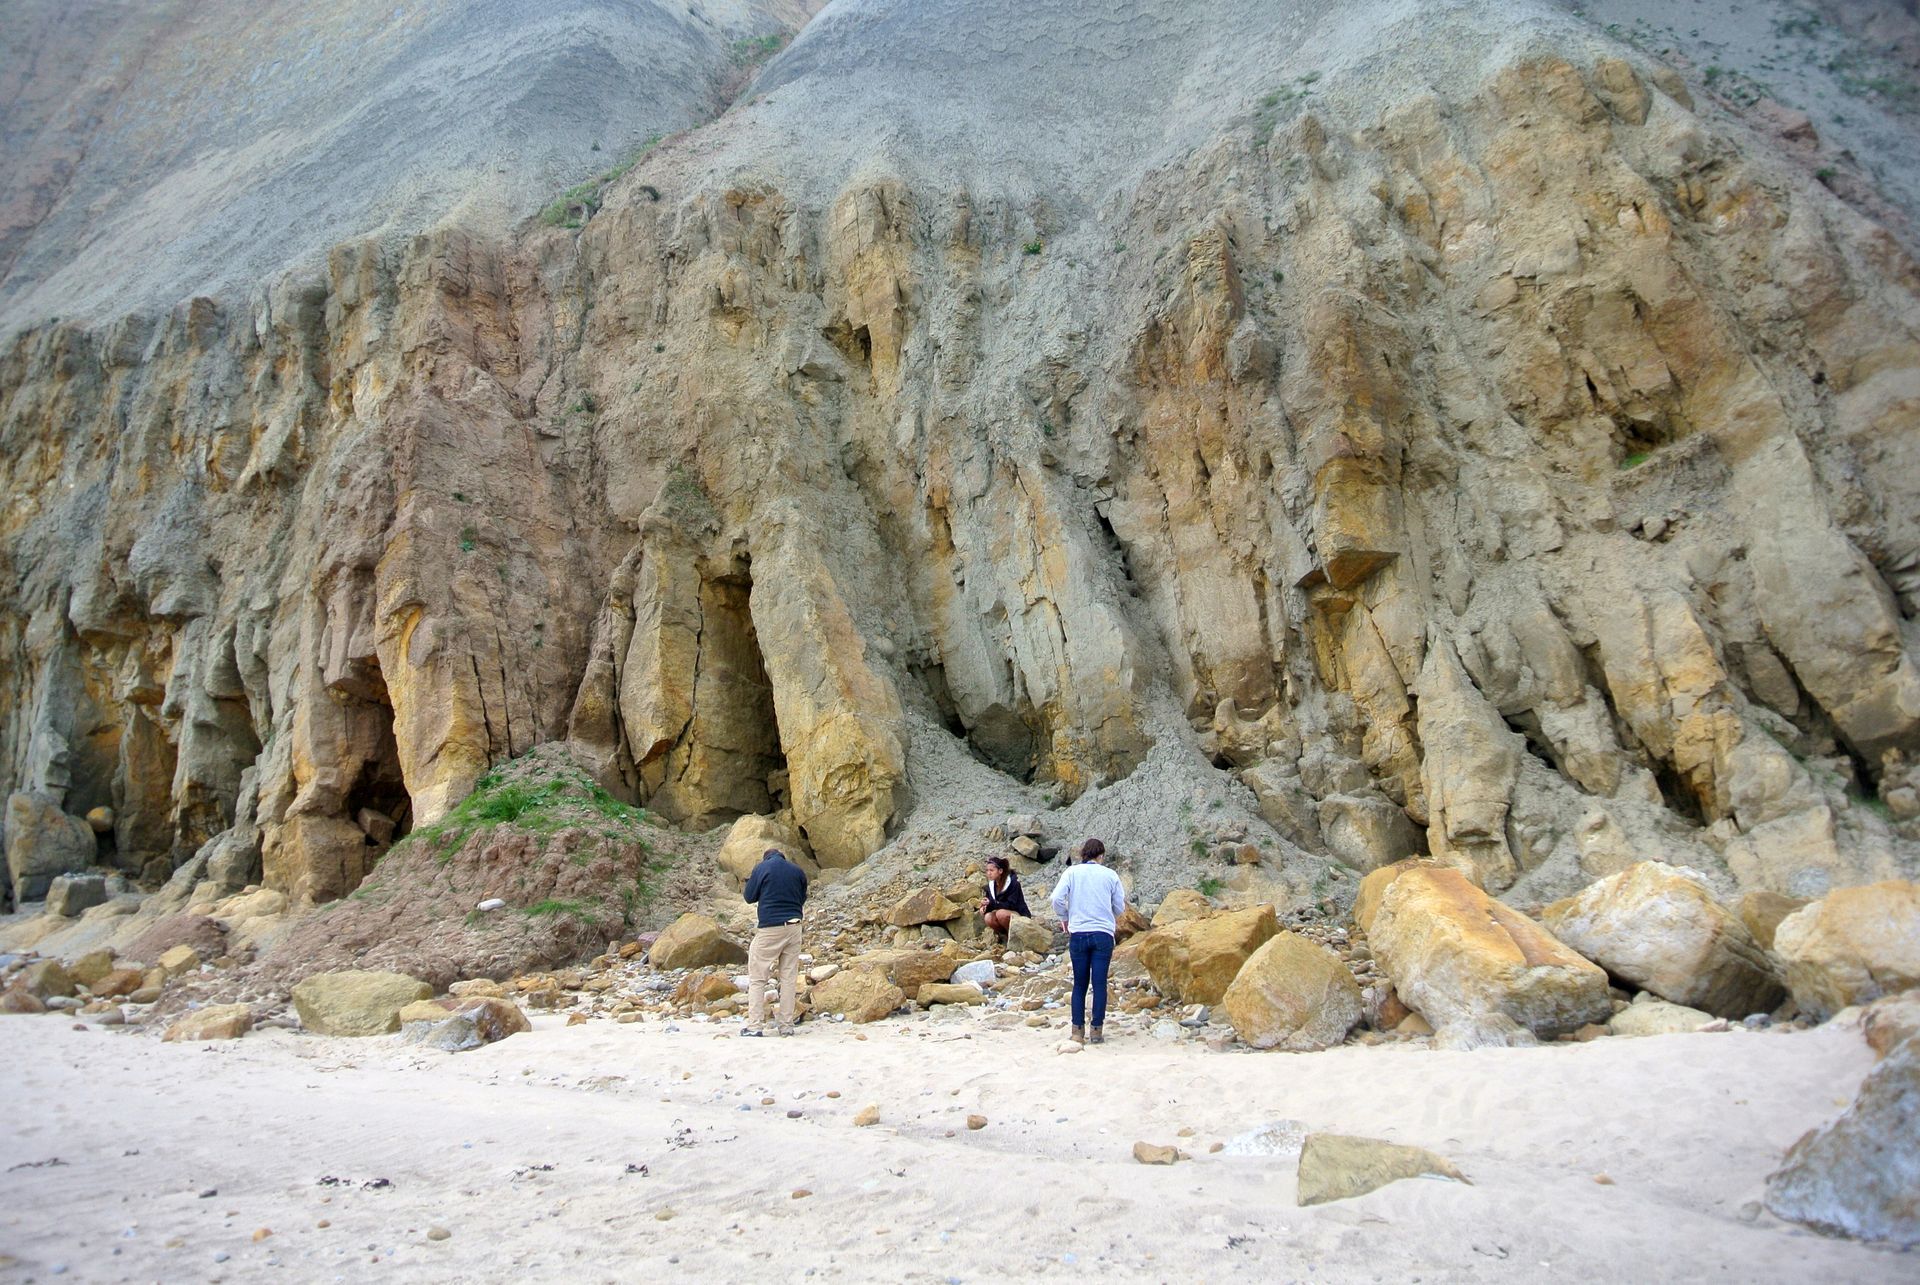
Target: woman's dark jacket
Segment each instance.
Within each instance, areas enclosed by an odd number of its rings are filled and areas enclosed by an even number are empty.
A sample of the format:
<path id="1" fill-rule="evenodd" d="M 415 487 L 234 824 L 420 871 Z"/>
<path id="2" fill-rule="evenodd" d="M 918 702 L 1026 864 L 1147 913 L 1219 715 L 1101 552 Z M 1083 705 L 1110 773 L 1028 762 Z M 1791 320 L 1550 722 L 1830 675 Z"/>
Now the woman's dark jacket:
<path id="1" fill-rule="evenodd" d="M 990 879 L 986 892 L 987 910 L 1007 910 L 1023 917 L 1032 917 L 1017 875 L 1009 871 L 1006 877 L 1006 886 L 996 897 L 992 889 L 992 884 Z"/>

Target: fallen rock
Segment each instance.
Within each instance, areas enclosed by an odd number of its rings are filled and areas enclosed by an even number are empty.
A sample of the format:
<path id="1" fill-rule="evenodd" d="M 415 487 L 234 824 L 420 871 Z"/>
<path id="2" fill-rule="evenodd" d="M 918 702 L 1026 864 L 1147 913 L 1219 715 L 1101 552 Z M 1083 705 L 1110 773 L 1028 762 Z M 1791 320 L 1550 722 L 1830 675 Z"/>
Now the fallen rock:
<path id="1" fill-rule="evenodd" d="M 730 975 L 721 972 L 703 971 L 690 974 L 681 980 L 671 994 L 671 1001 L 677 1004 L 703 1005 L 739 993 L 740 989 Z"/>
<path id="2" fill-rule="evenodd" d="M 827 980 L 840 971 L 840 965 L 831 963 L 816 966 L 808 970 L 807 976 L 810 982 L 816 984 Z"/>
<path id="3" fill-rule="evenodd" d="M 1340 1042 L 1365 1014 L 1359 987 L 1345 964 L 1329 950 L 1291 932 L 1278 932 L 1250 956 L 1225 991 L 1221 1003 L 1239 1039 L 1253 1047 L 1306 1051 L 1326 1048 Z"/>
<path id="4" fill-rule="evenodd" d="M 954 984 L 928 983 L 920 987 L 916 994 L 916 1002 L 922 1009 L 944 1004 L 973 1005 L 983 1003 L 985 996 L 978 986 L 970 984 Z"/>
<path id="5" fill-rule="evenodd" d="M 451 1052 L 467 1051 L 531 1029 L 529 1018 L 511 1000 L 493 996 L 473 996 L 458 1001 L 450 1011 L 441 1011 L 438 1020 L 404 1021 L 403 1034 L 407 1042 Z M 419 1010 L 419 1005 L 409 1005 L 404 1012 Z"/>
<path id="6" fill-rule="evenodd" d="M 239 1038 L 250 1030 L 254 1020 L 251 1008 L 245 1004 L 229 1004 L 210 1007 L 187 1013 L 169 1025 L 163 1037 L 166 1042 L 190 1042 Z"/>
<path id="7" fill-rule="evenodd" d="M 833 977 L 814 987 L 810 995 L 810 1003 L 817 1011 L 842 1015 L 850 1022 L 863 1023 L 882 1019 L 905 1003 L 905 994 L 876 969 L 862 967 L 844 969 Z"/>
<path id="8" fill-rule="evenodd" d="M 922 986 L 932 983 L 946 983 L 966 957 L 957 945 L 946 943 L 937 950 L 905 949 L 887 955 L 882 962 L 889 979 L 907 995 L 916 994 Z"/>
<path id="9" fill-rule="evenodd" d="M 1788 987 L 1800 1009 L 1823 1020 L 1840 1009 L 1920 986 L 1920 884 L 1897 880 L 1837 890 L 1785 918 L 1776 929 L 1773 947 L 1783 962 Z"/>
<path id="10" fill-rule="evenodd" d="M 484 996 L 502 997 L 507 993 L 499 982 L 486 978 L 473 978 L 455 982 L 449 988 L 448 993 L 457 998 Z"/>
<path id="11" fill-rule="evenodd" d="M 35 961 L 21 971 L 15 984 L 39 1001 L 73 996 L 77 989 L 77 983 L 63 963 L 56 959 Z"/>
<path id="12" fill-rule="evenodd" d="M 1182 1158 L 1182 1154 L 1174 1147 L 1137 1140 L 1132 1149 L 1133 1158 L 1139 1163 L 1147 1165 L 1172 1165 Z"/>
<path id="13" fill-rule="evenodd" d="M 657 938 L 648 953 L 648 962 L 658 969 L 677 969 L 739 964 L 746 962 L 747 951 L 726 935 L 719 924 L 708 916 L 690 912 L 682 915 Z"/>
<path id="14" fill-rule="evenodd" d="M 104 948 L 86 953 L 68 966 L 69 973 L 77 983 L 99 993 L 95 988 L 99 982 L 114 970 L 113 952 Z"/>
<path id="15" fill-rule="evenodd" d="M 1877 1058 L 1884 1058 L 1907 1039 L 1920 1034 L 1920 990 L 1880 999 L 1867 1006 L 1862 1021 L 1862 1033 Z"/>
<path id="16" fill-rule="evenodd" d="M 877 1124 L 880 1118 L 880 1113 L 877 1104 L 870 1104 L 855 1114 L 852 1123 L 857 1127 L 868 1127 Z"/>
<path id="17" fill-rule="evenodd" d="M 17 1015 L 43 1014 L 48 1011 L 47 1004 L 17 983 L 0 992 L 0 1014 Z"/>
<path id="18" fill-rule="evenodd" d="M 988 1125 L 988 1120 L 984 1115 L 976 1114 L 970 1114 L 967 1118 L 967 1126 L 970 1131 L 978 1131 L 983 1129 Z"/>
<path id="19" fill-rule="evenodd" d="M 4 831 L 6 863 L 15 906 L 45 897 L 55 876 L 83 871 L 96 860 L 98 845 L 94 831 L 84 820 L 65 814 L 51 795 L 30 792 L 9 794 L 6 803 Z"/>
<path id="20" fill-rule="evenodd" d="M 105 876 L 92 874 L 66 874 L 52 878 L 46 893 L 46 912 L 57 917 L 76 918 L 86 910 L 109 900 Z"/>
<path id="21" fill-rule="evenodd" d="M 1743 923 L 1761 949 L 1772 950 L 1777 926 L 1787 917 L 1809 904 L 1807 899 L 1791 897 L 1768 890 L 1757 890 L 1744 894 L 1737 909 Z"/>
<path id="22" fill-rule="evenodd" d="M 1179 1003 L 1217 1004 L 1245 963 L 1256 950 L 1279 931 L 1271 906 L 1258 907 L 1177 922 L 1138 938 L 1138 958 L 1161 994 Z"/>
<path id="23" fill-rule="evenodd" d="M 1430 1176 L 1465 1183 L 1469 1180 L 1449 1161 L 1425 1149 L 1366 1138 L 1331 1134 L 1310 1134 L 1303 1141 L 1298 1169 L 1297 1206 L 1308 1206 L 1359 1196 L 1401 1179 Z"/>
<path id="24" fill-rule="evenodd" d="M 316 974 L 305 979 L 292 988 L 292 1000 L 305 1029 L 321 1035 L 360 1037 L 390 1033 L 400 1029 L 399 1011 L 413 1001 L 432 998 L 433 990 L 428 984 L 397 973 L 350 970 Z"/>
<path id="25" fill-rule="evenodd" d="M 818 868 L 804 839 L 796 830 L 775 816 L 748 814 L 740 817 L 729 830 L 717 858 L 718 863 L 733 877 L 744 882 L 769 848 L 777 848 L 803 869 L 810 879 L 817 876 Z"/>
<path id="26" fill-rule="evenodd" d="M 1524 915 L 1489 897 L 1456 869 L 1421 863 L 1402 863 L 1371 874 L 1363 883 L 1363 893 L 1378 880 L 1366 930 L 1372 953 L 1404 1004 L 1427 1020 L 1449 1048 L 1524 1043 L 1522 1032 L 1553 1036 L 1612 1015 L 1606 974 Z"/>
<path id="27" fill-rule="evenodd" d="M 1208 897 L 1194 889 L 1176 889 L 1166 894 L 1156 909 L 1150 927 L 1157 928 L 1208 916 L 1213 913 L 1214 908 Z"/>
<path id="28" fill-rule="evenodd" d="M 1613 974 L 1670 1002 L 1733 1018 L 1776 1007 L 1785 994 L 1768 956 L 1739 917 L 1716 901 L 1698 872 L 1646 860 L 1594 883 L 1576 895 L 1548 906 L 1542 915 L 1543 926 L 1562 942 Z"/>
<path id="29" fill-rule="evenodd" d="M 168 980 L 198 969 L 202 961 L 199 952 L 189 945 L 182 944 L 171 948 L 161 954 L 154 964 Z"/>
<path id="30" fill-rule="evenodd" d="M 1833 1123 L 1802 1136 L 1787 1152 L 1781 1168 L 1767 1179 L 1765 1205 L 1777 1216 L 1824 1232 L 1911 1248 L 1920 1242 L 1920 1147 L 1914 1144 L 1920 1136 L 1920 1039 L 1906 1039 L 1868 1074 L 1854 1102 Z"/>
<path id="31" fill-rule="evenodd" d="M 1014 916 L 1009 925 L 1006 944 L 1008 951 L 1025 951 L 1038 955 L 1054 954 L 1056 937 L 1054 930 L 1036 918 Z"/>
<path id="32" fill-rule="evenodd" d="M 937 889 L 921 888 L 902 898 L 891 907 L 886 916 L 886 922 L 898 927 L 909 927 L 932 923 L 943 923 L 961 917 L 962 909 Z"/>
<path id="33" fill-rule="evenodd" d="M 1701 1010 L 1672 1003 L 1643 994 L 1633 1003 L 1613 1016 L 1605 1025 L 1612 1034 L 1626 1036 L 1642 1036 L 1696 1032 L 1714 1021 L 1714 1015 Z"/>
<path id="34" fill-rule="evenodd" d="M 949 980 L 956 984 L 971 984 L 984 988 L 991 985 L 997 978 L 996 964 L 989 960 L 977 960 L 962 965 L 955 969 Z"/>

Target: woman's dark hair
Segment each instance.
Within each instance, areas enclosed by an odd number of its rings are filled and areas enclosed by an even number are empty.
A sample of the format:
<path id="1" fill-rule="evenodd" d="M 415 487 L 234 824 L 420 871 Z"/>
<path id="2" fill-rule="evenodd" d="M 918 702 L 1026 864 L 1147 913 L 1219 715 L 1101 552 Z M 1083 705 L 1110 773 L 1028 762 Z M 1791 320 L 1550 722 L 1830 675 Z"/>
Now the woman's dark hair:
<path id="1" fill-rule="evenodd" d="M 1005 872 L 1010 871 L 1010 862 L 1004 857 L 995 855 L 986 857 L 986 864 L 991 867 L 997 867 L 1000 871 Z"/>
<path id="2" fill-rule="evenodd" d="M 1096 860 L 1104 856 L 1106 850 L 1102 841 L 1096 838 L 1089 838 L 1082 844 L 1080 852 L 1082 860 Z"/>

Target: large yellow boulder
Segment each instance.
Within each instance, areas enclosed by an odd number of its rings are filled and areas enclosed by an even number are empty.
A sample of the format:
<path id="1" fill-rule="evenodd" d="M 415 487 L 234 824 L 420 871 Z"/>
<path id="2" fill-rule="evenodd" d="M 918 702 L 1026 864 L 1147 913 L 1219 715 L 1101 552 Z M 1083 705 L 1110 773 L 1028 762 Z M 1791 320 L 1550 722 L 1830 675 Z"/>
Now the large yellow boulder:
<path id="1" fill-rule="evenodd" d="M 165 1042 L 194 1042 L 239 1038 L 252 1028 L 254 1014 L 247 1004 L 229 1004 L 209 1007 L 187 1013 L 171 1022 L 163 1037 Z"/>
<path id="2" fill-rule="evenodd" d="M 1402 1001 L 1433 1026 L 1443 1047 L 1528 1043 L 1533 1035 L 1554 1035 L 1606 1020 L 1612 1013 L 1606 974 L 1527 917 L 1493 899 L 1457 870 L 1412 862 L 1379 887 L 1370 911 L 1369 945 Z"/>
<path id="3" fill-rule="evenodd" d="M 810 849 L 798 831 L 779 816 L 749 814 L 740 817 L 729 830 L 717 858 L 720 865 L 735 878 L 744 881 L 763 858 L 768 848 L 778 849 L 803 869 L 810 879 L 818 874 L 818 867 L 812 860 Z"/>
<path id="4" fill-rule="evenodd" d="M 349 970 L 316 974 L 293 986 L 292 997 L 295 1009 L 305 1029 L 316 1034 L 359 1037 L 390 1033 L 400 1029 L 399 1012 L 413 1002 L 432 998 L 433 990 L 429 984 L 398 973 Z"/>
<path id="5" fill-rule="evenodd" d="M 1347 966 L 1329 950 L 1291 932 L 1278 932 L 1254 952 L 1225 991 L 1221 1004 L 1239 1039 L 1253 1047 L 1308 1051 L 1339 1044 L 1364 1014 L 1361 990 Z"/>
<path id="6" fill-rule="evenodd" d="M 1152 919 L 1152 926 L 1157 928 L 1207 916 L 1213 913 L 1214 907 L 1206 895 L 1194 889 L 1176 889 L 1166 894 L 1156 909 Z"/>
<path id="7" fill-rule="evenodd" d="M 818 1012 L 843 1015 L 849 1022 L 864 1023 L 884 1018 L 905 1003 L 907 996 L 878 969 L 859 967 L 844 969 L 811 989 L 808 1002 Z"/>
<path id="8" fill-rule="evenodd" d="M 1271 906 L 1258 907 L 1180 922 L 1154 930 L 1138 938 L 1138 957 L 1161 994 L 1180 1003 L 1218 1004 L 1246 961 L 1279 930 Z"/>
<path id="9" fill-rule="evenodd" d="M 648 962 L 658 969 L 692 968 L 745 963 L 747 951 L 726 935 L 717 921 L 705 915 L 689 912 L 679 917 L 655 940 L 648 953 Z"/>
<path id="10" fill-rule="evenodd" d="M 1737 914 L 1718 903 L 1697 873 L 1650 860 L 1596 882 L 1574 896 L 1547 906 L 1542 922 L 1558 939 L 1618 977 L 1671 1002 L 1727 1018 L 1772 1010 L 1785 994 L 1771 962 Z"/>
<path id="11" fill-rule="evenodd" d="M 904 896 L 891 907 L 886 917 L 888 923 L 896 926 L 909 927 L 932 923 L 943 923 L 962 917 L 962 907 L 949 900 L 940 890 L 926 886 Z"/>
<path id="12" fill-rule="evenodd" d="M 1838 890 L 1781 920 L 1774 935 L 1774 948 L 1784 964 L 1787 985 L 1800 1009 L 1823 1019 L 1842 1008 L 1920 986 L 1920 884 L 1896 880 Z"/>

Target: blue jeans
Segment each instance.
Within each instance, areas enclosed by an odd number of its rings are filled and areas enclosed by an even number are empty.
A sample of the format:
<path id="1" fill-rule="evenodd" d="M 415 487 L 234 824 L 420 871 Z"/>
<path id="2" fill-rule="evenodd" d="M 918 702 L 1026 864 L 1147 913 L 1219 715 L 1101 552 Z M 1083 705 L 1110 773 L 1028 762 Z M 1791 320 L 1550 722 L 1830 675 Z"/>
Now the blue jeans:
<path id="1" fill-rule="evenodd" d="M 1092 1027 L 1103 1027 L 1107 1000 L 1109 963 L 1115 947 L 1115 938 L 1103 931 L 1073 932 L 1069 940 L 1069 951 L 1073 973 L 1073 987 L 1071 1009 L 1073 1026 L 1084 1026 L 1087 993 L 1091 984 L 1093 995 Z"/>

